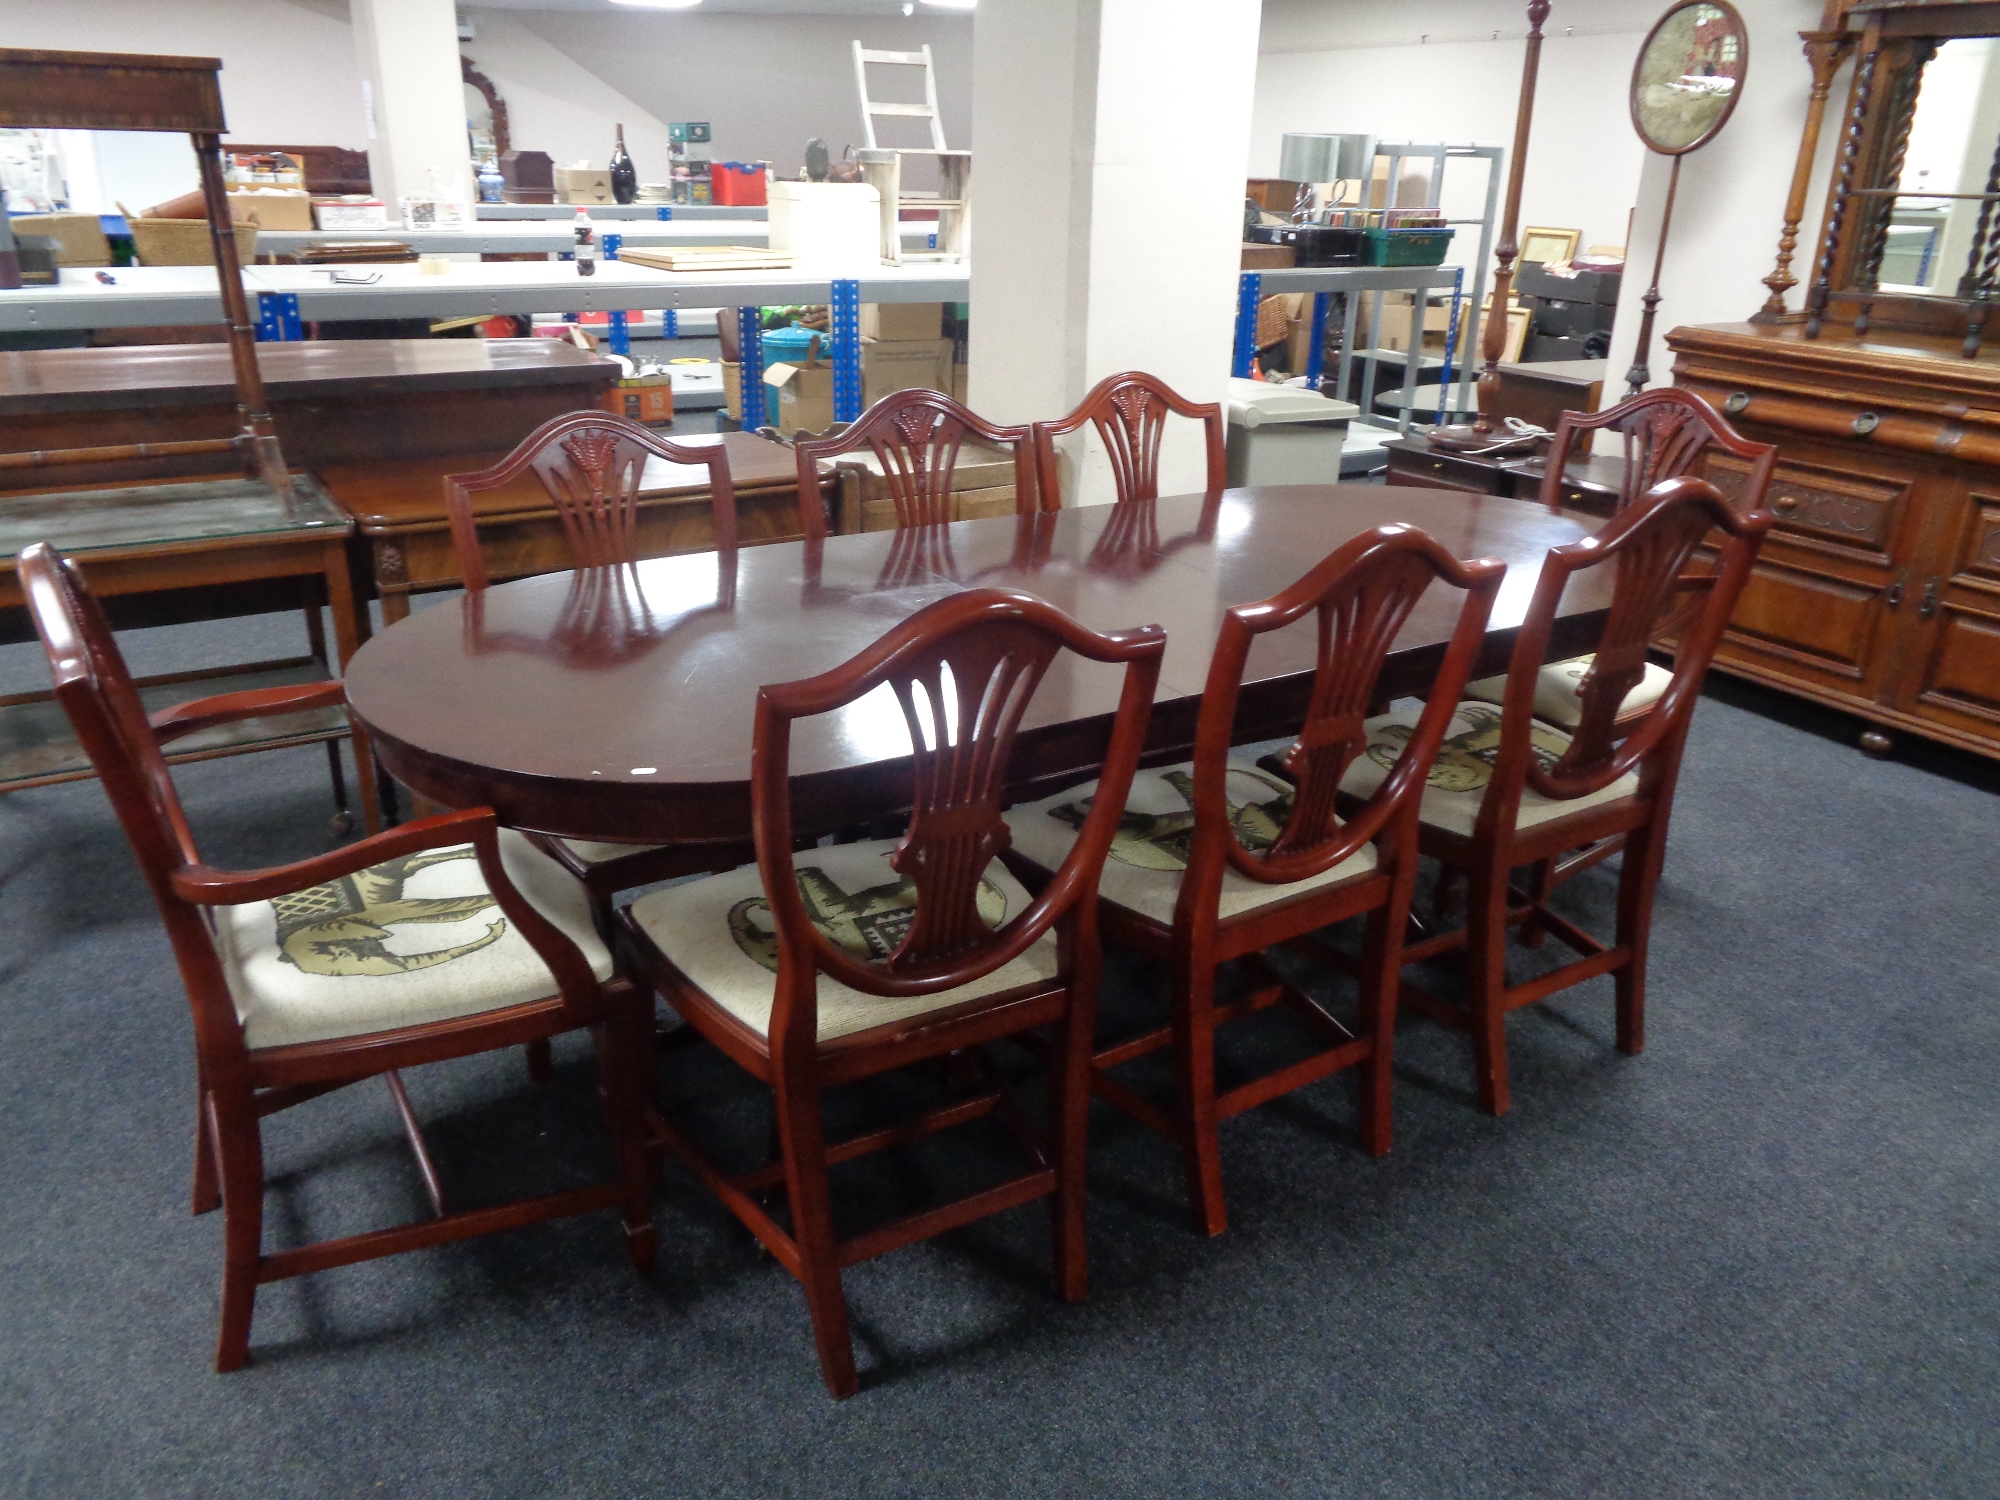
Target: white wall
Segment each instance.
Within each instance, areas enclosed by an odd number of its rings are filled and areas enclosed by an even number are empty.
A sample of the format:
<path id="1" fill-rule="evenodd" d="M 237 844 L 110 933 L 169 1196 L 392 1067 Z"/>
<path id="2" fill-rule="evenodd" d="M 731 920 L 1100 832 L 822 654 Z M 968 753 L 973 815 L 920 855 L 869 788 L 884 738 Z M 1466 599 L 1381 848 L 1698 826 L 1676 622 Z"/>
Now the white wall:
<path id="1" fill-rule="evenodd" d="M 1768 293 L 1761 280 L 1772 271 L 1812 81 L 1796 34 L 1818 27 L 1820 0 L 1735 0 L 1750 31 L 1750 65 L 1737 109 L 1717 139 L 1684 159 L 1661 285 L 1662 298 L 1649 362 L 1653 385 L 1672 384 L 1672 357 L 1663 336 L 1676 325 L 1742 322 L 1761 307 Z M 1625 394 L 1624 376 L 1633 360 L 1672 162 L 1648 152 L 1641 179 L 1636 225 L 1614 335 L 1603 403 L 1612 405 Z M 1827 170 L 1839 136 L 1851 65 L 1836 79 L 1828 104 L 1817 171 L 1809 195 L 1792 272 L 1801 284 L 1790 295 L 1790 309 L 1799 310 L 1810 278 L 1824 201 Z"/>
<path id="2" fill-rule="evenodd" d="M 1525 31 L 1521 4 L 1473 7 L 1464 0 L 1409 0 L 1398 7 L 1347 0 L 1337 6 L 1270 2 L 1251 136 L 1250 175 L 1276 175 L 1281 137 L 1286 132 L 1357 132 L 1397 141 L 1512 145 Z M 1521 212 L 1522 225 L 1582 229 L 1584 246 L 1624 244 L 1644 151 L 1627 122 L 1627 83 L 1636 49 L 1654 18 L 1650 0 L 1639 19 L 1618 0 L 1592 0 L 1593 27 L 1568 36 L 1555 24 L 1545 34 Z M 1478 217 L 1484 208 L 1485 170 L 1470 161 L 1448 168 L 1443 205 L 1452 217 Z M 1477 230 L 1461 228 L 1447 263 L 1469 265 L 1477 254 Z M 1489 11 L 1507 17 L 1475 40 L 1471 27 Z M 1361 6 L 1352 26 L 1327 23 Z"/>
<path id="3" fill-rule="evenodd" d="M 1064 413 L 1101 378 L 1128 369 L 1145 369 L 1196 402 L 1217 401 L 1226 393 L 1241 235 L 1240 180 L 1255 82 L 1259 0 L 1013 0 L 979 15 L 978 131 L 988 144 L 971 180 L 981 235 L 972 268 L 971 405 L 994 421 L 1017 422 Z M 1199 426 L 1170 424 L 1162 453 L 1161 486 L 1165 493 L 1196 491 L 1204 484 Z M 1079 472 L 1064 485 L 1067 504 L 1108 502 L 1114 493 L 1094 436 L 1085 433 L 1071 446 Z"/>
<path id="4" fill-rule="evenodd" d="M 956 149 L 972 145 L 972 18 L 922 8 L 911 18 L 839 16 L 468 10 L 480 32 L 507 17 L 659 121 L 707 120 L 713 127 L 716 160 L 768 159 L 781 176 L 796 176 L 808 138 L 823 137 L 836 158 L 848 144 L 865 145 L 852 69 L 851 42 L 858 38 L 870 49 L 913 50 L 931 44 L 947 144 Z M 628 120 L 628 141 L 641 181 L 666 181 L 664 149 L 643 152 L 632 142 Z M 598 136 L 571 153 L 609 160 L 612 118 L 600 108 Z M 517 124 L 513 134 L 516 147 L 548 150 L 561 162 L 565 157 Z M 563 140 L 580 139 L 588 132 L 581 120 L 548 123 L 564 131 Z M 887 82 L 870 81 L 879 98 L 921 98 L 920 90 L 891 93 Z M 929 145 L 926 136 L 888 137 L 884 145 Z M 583 104 L 572 90 L 569 103 Z"/>
<path id="5" fill-rule="evenodd" d="M 666 122 L 615 89 L 523 22 L 521 12 L 483 11 L 473 13 L 475 37 L 460 48 L 493 83 L 508 111 L 510 140 L 516 148 L 546 151 L 559 167 L 584 159 L 599 167 L 608 163 L 617 125 L 625 126 L 627 146 L 644 182 L 665 182 L 669 146 Z"/>

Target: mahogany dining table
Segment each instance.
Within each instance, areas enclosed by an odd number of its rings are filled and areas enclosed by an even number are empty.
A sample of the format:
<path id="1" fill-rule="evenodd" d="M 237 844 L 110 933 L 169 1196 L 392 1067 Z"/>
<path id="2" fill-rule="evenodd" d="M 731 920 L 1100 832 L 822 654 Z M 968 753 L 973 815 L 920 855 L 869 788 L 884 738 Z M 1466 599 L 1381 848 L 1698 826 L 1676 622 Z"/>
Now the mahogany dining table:
<path id="1" fill-rule="evenodd" d="M 750 835 L 749 777 L 754 703 L 758 687 L 835 668 L 926 604 L 973 587 L 1006 587 L 1044 598 L 1100 632 L 1160 623 L 1169 637 L 1148 738 L 1149 763 L 1187 757 L 1223 610 L 1277 593 L 1347 539 L 1381 523 L 1412 522 L 1461 558 L 1499 557 L 1509 565 L 1474 676 L 1503 671 L 1546 551 L 1587 534 L 1591 524 L 1516 498 L 1345 483 L 1254 488 L 695 554 L 519 579 L 421 609 L 362 645 L 345 672 L 348 700 L 389 772 L 419 795 L 445 807 L 493 806 L 504 825 L 587 841 L 743 843 Z M 908 806 L 907 723 L 886 687 L 840 712 L 795 725 L 792 747 L 794 819 L 801 833 L 833 831 Z M 1107 743 L 1121 672 L 1063 654 L 1051 667 L 1021 724 L 1010 788 L 1019 799 L 1094 775 Z M 1248 664 L 1237 729 L 1240 742 L 1278 737 L 1301 724 L 1318 641 L 1310 620 L 1257 640 Z M 1460 603 L 1457 592 L 1435 584 L 1408 618 L 1384 666 L 1383 696 L 1422 695 L 1437 670 Z M 1572 583 L 1550 637 L 1551 661 L 1589 652 L 1603 628 L 1612 581 L 1598 568 Z"/>

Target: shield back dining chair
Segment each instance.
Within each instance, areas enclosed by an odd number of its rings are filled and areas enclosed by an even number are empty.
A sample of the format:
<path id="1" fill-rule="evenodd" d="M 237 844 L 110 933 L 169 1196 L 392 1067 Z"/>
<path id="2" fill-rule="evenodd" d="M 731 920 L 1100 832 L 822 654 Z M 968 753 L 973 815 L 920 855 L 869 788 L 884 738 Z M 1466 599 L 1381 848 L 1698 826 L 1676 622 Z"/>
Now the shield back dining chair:
<path id="1" fill-rule="evenodd" d="M 447 476 L 444 481 L 446 505 L 461 576 L 470 595 L 485 590 L 490 579 L 473 496 L 507 486 L 525 473 L 533 473 L 555 507 L 577 570 L 606 570 L 607 581 L 591 596 L 624 602 L 644 597 L 629 574 L 641 557 L 641 493 L 648 459 L 707 469 L 714 545 L 723 578 L 733 580 L 738 537 L 737 514 L 727 451 L 723 444 L 679 444 L 628 418 L 603 411 L 581 411 L 554 417 L 530 434 L 499 464 L 482 471 Z M 732 868 L 751 857 L 748 845 L 668 846 L 576 840 L 534 834 L 537 844 L 588 887 L 603 924 L 609 923 L 611 901 L 619 891 L 665 879 Z M 802 501 L 802 514 L 813 508 Z"/>
<path id="2" fill-rule="evenodd" d="M 1152 375 L 1129 370 L 1101 380 L 1067 417 L 1033 423 L 1033 439 L 1041 506 L 1048 511 L 1060 508 L 1060 464 L 1056 440 L 1092 424 L 1105 447 L 1114 481 L 1117 503 L 1158 499 L 1161 449 L 1169 414 L 1199 419 L 1204 427 L 1207 493 L 1216 494 L 1227 486 L 1226 448 L 1220 404 L 1190 402 Z"/>
<path id="3" fill-rule="evenodd" d="M 1614 976 L 1617 1047 L 1628 1054 L 1642 1050 L 1651 918 L 1680 764 L 1702 680 L 1773 517 L 1767 512 L 1740 512 L 1705 480 L 1685 476 L 1660 482 L 1597 533 L 1548 553 L 1513 650 L 1503 706 L 1470 699 L 1459 704 L 1418 809 L 1421 850 L 1467 880 L 1469 910 L 1465 926 L 1406 946 L 1406 963 L 1465 950 L 1465 1003 L 1451 1002 L 1410 982 L 1401 989 L 1405 1006 L 1471 1033 L 1480 1107 L 1504 1114 L 1511 1104 L 1504 1022 L 1509 1013 L 1600 975 Z M 1593 669 L 1582 681 L 1580 721 L 1570 733 L 1535 718 L 1535 696 L 1557 610 L 1570 580 L 1597 568 L 1612 568 L 1615 589 Z M 1512 888 L 1512 872 L 1610 839 L 1622 839 L 1614 937 L 1606 943 L 1551 910 L 1544 894 Z M 1667 688 L 1636 718 L 1622 708 L 1645 667 L 1655 624 L 1683 584 L 1685 568 L 1702 547 L 1715 550 L 1715 565 L 1681 633 Z M 1397 767 L 1405 743 L 1415 745 L 1413 714 L 1396 711 L 1368 720 L 1367 751 L 1348 772 L 1343 790 L 1352 797 L 1368 796 Z M 1507 977 L 1508 928 L 1529 923 L 1576 951 L 1579 958 L 1517 984 Z"/>
<path id="4" fill-rule="evenodd" d="M 810 679 L 760 688 L 754 725 L 752 787 L 757 865 L 644 895 L 620 914 L 640 973 L 704 1037 L 774 1093 L 777 1159 L 743 1172 L 721 1166 L 677 1123 L 655 1119 L 658 1135 L 803 1285 L 826 1387 L 837 1398 L 859 1389 L 840 1271 L 892 1249 L 1036 1199 L 1049 1198 L 1057 1292 L 1070 1302 L 1085 1295 L 1084 1184 L 1089 1055 L 1101 961 L 1093 894 L 1143 742 L 1166 638 L 1158 626 L 1099 635 L 1025 593 L 975 588 L 928 605 L 845 664 Z M 1066 654 L 1124 669 L 1102 774 L 1106 797 L 1039 895 L 1031 897 L 999 859 L 1010 838 L 1001 810 L 1018 727 L 1050 665 Z M 792 735 L 886 687 L 899 705 L 911 740 L 908 824 L 903 837 L 794 850 Z M 991 1115 L 1011 1131 L 1030 1157 L 1027 1172 L 967 1196 L 844 1236 L 834 1232 L 828 1168 Z M 1047 1131 L 1036 1133 L 1004 1087 L 958 1097 L 902 1123 L 835 1143 L 826 1140 L 821 1096 L 837 1087 L 954 1054 L 976 1083 L 993 1079 L 988 1043 L 1048 1030 Z M 762 1198 L 775 1191 L 789 1210 L 789 1227 Z"/>
<path id="5" fill-rule="evenodd" d="M 1045 879 L 1074 849 L 1081 825 L 1114 797 L 1124 814 L 1100 882 L 1099 912 L 1107 936 L 1167 961 L 1172 985 L 1169 1023 L 1098 1049 L 1092 1060 L 1093 1088 L 1110 1103 L 1181 1146 L 1195 1227 L 1212 1236 L 1227 1226 L 1220 1162 L 1219 1121 L 1343 1069 L 1354 1069 L 1360 1088 L 1360 1138 L 1373 1155 L 1391 1147 L 1391 1065 L 1401 947 L 1416 873 L 1416 813 L 1429 765 L 1479 647 L 1506 566 L 1495 559 L 1461 564 L 1419 528 L 1392 524 L 1351 539 L 1277 596 L 1227 611 L 1202 697 L 1193 762 L 1140 773 L 1129 800 L 1104 781 L 1057 794 L 1009 812 L 1015 853 L 1031 883 Z M 1335 797 L 1350 763 L 1365 750 L 1364 723 L 1387 652 L 1427 590 L 1438 582 L 1463 593 L 1433 697 L 1411 735 L 1410 760 L 1343 821 L 1335 816 Z M 1283 780 L 1230 756 L 1245 663 L 1258 638 L 1303 622 L 1318 635 L 1306 722 L 1279 763 Z M 1351 1028 L 1271 967 L 1262 954 L 1356 915 L 1367 918 L 1358 1023 Z M 1215 1048 L 1218 1029 L 1281 1001 L 1303 1019 L 1320 1044 L 1311 1055 L 1224 1091 L 1218 1087 Z M 1173 1052 L 1174 1098 L 1165 1109 L 1113 1075 L 1113 1070 L 1164 1047 Z M 1245 993 L 1218 1002 L 1218 969 L 1235 960 Z"/>
<path id="6" fill-rule="evenodd" d="M 1625 459 L 1617 510 L 1623 511 L 1662 480 L 1688 475 L 1732 483 L 1736 508 L 1745 514 L 1762 508 L 1778 456 L 1776 446 L 1744 439 L 1701 395 L 1672 386 L 1649 390 L 1596 414 L 1566 411 L 1559 420 L 1546 463 L 1539 498 L 1551 512 L 1561 513 L 1562 478 L 1573 454 L 1597 432 L 1617 432 Z M 1562 729 L 1573 732 L 1581 717 L 1580 685 L 1593 662 L 1588 655 L 1544 665 L 1538 680 L 1535 714 Z M 1649 660 L 1619 710 L 1626 723 L 1637 722 L 1664 691 L 1670 675 L 1666 668 Z M 1473 681 L 1466 696 L 1497 704 L 1504 702 L 1508 678 L 1503 674 Z M 1685 611 L 1670 606 L 1655 632 L 1655 640 L 1673 637 Z M 1741 475 L 1716 471 L 1711 460 L 1717 455 L 1742 467 Z"/>
<path id="7" fill-rule="evenodd" d="M 179 735 L 259 713 L 343 703 L 338 682 L 222 695 L 146 717 L 98 604 L 73 566 L 44 543 L 23 550 L 17 568 L 62 703 L 109 796 L 167 929 L 193 1015 L 197 1082 L 193 1211 L 224 1210 L 225 1259 L 216 1369 L 245 1364 L 257 1288 L 264 1283 L 552 1218 L 608 1208 L 622 1211 L 629 1257 L 643 1272 L 654 1257 L 650 1167 L 641 1111 L 651 1056 L 652 999 L 615 974 L 580 884 L 483 808 L 422 819 L 290 866 L 232 872 L 203 862 L 160 747 Z M 613 1180 L 487 1207 L 449 1209 L 400 1072 L 422 1064 L 546 1039 L 587 1027 L 597 1039 L 606 1117 L 618 1144 L 619 1173 Z M 263 1118 L 376 1075 L 385 1079 L 436 1217 L 291 1248 L 263 1248 Z"/>
<path id="8" fill-rule="evenodd" d="M 824 538 L 829 528 L 826 512 L 807 503 L 805 496 L 822 492 L 819 462 L 867 448 L 891 496 L 897 529 L 945 524 L 953 520 L 953 484 L 959 457 L 968 438 L 1014 455 L 1016 513 L 1035 510 L 1035 475 L 1030 427 L 991 424 L 948 395 L 929 389 L 907 389 L 886 394 L 841 431 L 795 443 L 801 519 L 808 543 Z"/>

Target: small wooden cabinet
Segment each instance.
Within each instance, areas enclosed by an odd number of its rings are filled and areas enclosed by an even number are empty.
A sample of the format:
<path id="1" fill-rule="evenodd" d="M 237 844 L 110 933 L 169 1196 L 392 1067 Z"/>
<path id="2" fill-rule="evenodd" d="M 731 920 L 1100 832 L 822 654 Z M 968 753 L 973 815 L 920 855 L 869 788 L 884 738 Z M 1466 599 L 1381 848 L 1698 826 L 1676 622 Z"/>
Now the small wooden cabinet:
<path id="1" fill-rule="evenodd" d="M 1780 457 L 1767 501 L 1777 518 L 1715 665 L 1854 714 L 1883 729 L 1907 731 L 2000 759 L 2000 357 L 1961 358 L 1958 340 L 1902 332 L 1874 341 L 1829 327 L 1809 340 L 1797 324 L 1679 327 L 1666 338 L 1676 355 L 1675 382 L 1708 398 L 1747 436 L 1779 445 Z M 1740 465 L 1716 460 L 1709 475 L 1727 491 L 1740 481 Z"/>

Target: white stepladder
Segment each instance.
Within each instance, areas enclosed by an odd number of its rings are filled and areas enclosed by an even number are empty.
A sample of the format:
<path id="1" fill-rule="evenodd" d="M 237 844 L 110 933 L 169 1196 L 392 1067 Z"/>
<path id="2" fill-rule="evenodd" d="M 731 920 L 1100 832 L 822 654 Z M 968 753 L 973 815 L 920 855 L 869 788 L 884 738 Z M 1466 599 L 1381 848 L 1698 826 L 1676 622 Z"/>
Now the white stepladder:
<path id="1" fill-rule="evenodd" d="M 928 43 L 916 52 L 866 49 L 857 38 L 851 44 L 866 145 L 858 154 L 865 181 L 877 187 L 882 199 L 882 257 L 889 264 L 903 263 L 899 216 L 904 208 L 936 209 L 939 223 L 934 246 L 937 259 L 962 263 L 969 250 L 969 204 L 967 200 L 970 153 L 947 148 L 939 111 L 933 57 Z M 923 68 L 924 103 L 877 102 L 870 98 L 867 77 L 869 63 Z M 927 121 L 932 144 L 927 148 L 878 146 L 876 117 L 900 117 Z M 931 156 L 937 161 L 939 190 L 935 195 L 901 191 L 903 156 Z"/>
<path id="2" fill-rule="evenodd" d="M 928 43 L 916 52 L 865 49 L 858 39 L 851 43 L 867 147 L 873 149 L 878 147 L 875 125 L 876 116 L 907 117 L 928 120 L 932 149 L 938 153 L 947 150 L 938 104 L 933 58 Z M 919 67 L 923 69 L 925 102 L 921 104 L 876 102 L 870 100 L 866 68 L 870 63 Z"/>

